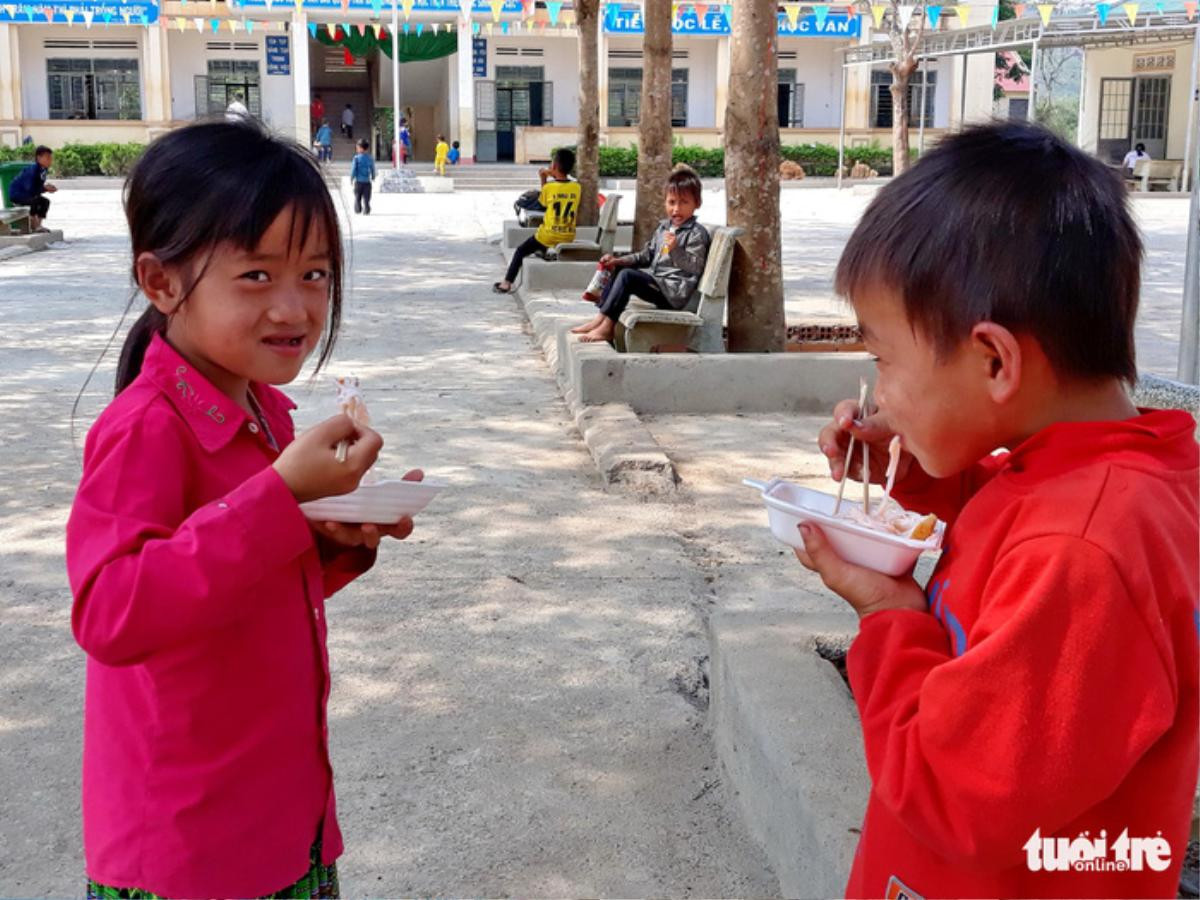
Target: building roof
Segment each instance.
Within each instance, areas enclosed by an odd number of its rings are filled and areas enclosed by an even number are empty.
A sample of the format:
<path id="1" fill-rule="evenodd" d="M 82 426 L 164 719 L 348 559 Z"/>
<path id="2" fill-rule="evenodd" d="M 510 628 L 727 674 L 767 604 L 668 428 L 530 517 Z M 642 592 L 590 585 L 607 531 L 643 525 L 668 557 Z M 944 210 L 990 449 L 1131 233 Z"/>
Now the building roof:
<path id="1" fill-rule="evenodd" d="M 997 57 L 1003 59 L 1002 65 L 996 67 L 995 84 L 1007 95 L 1025 94 L 1029 93 L 1030 83 L 1028 70 L 1018 53 L 1011 51 L 1002 51 L 997 53 Z M 1007 75 L 1016 66 L 1023 74 L 1019 81 Z"/>

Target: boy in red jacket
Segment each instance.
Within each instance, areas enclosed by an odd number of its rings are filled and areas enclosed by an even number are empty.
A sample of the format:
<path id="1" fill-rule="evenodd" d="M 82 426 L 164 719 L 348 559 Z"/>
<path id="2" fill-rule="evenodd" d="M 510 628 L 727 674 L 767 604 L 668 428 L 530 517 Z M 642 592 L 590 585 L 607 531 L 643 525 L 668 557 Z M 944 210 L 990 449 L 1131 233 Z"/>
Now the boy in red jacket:
<path id="1" fill-rule="evenodd" d="M 818 528 L 803 525 L 801 560 L 860 613 L 860 631 L 848 656 L 849 679 L 859 709 L 872 791 L 846 894 L 853 897 L 1174 897 L 1185 852 L 1198 770 L 1198 569 L 1198 450 L 1193 417 L 1179 411 L 1138 411 L 1124 389 L 1136 376 L 1133 336 L 1143 249 L 1120 182 L 1098 161 L 1038 127 L 1005 122 L 955 134 L 880 192 L 852 236 L 839 263 L 835 287 L 853 306 L 878 370 L 874 415 L 843 401 L 818 439 L 836 480 L 861 474 L 842 467 L 851 434 L 871 446 L 873 478 L 884 472 L 889 438 L 900 434 L 905 451 L 895 497 L 910 510 L 935 513 L 949 524 L 942 557 L 924 590 L 910 577 L 891 578 L 841 561 Z"/>

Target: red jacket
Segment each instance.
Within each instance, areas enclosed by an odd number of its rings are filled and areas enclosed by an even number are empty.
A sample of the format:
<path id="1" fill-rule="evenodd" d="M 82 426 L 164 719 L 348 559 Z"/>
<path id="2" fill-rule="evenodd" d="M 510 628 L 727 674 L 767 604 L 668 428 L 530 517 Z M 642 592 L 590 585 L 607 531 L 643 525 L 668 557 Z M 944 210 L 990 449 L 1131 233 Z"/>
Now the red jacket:
<path id="1" fill-rule="evenodd" d="M 926 590 L 930 612 L 888 611 L 866 616 L 848 657 L 849 678 L 860 713 L 872 790 L 847 896 L 1065 897 L 1176 896 L 1198 773 L 1198 568 L 1198 478 L 1200 467 L 1192 417 L 1184 413 L 1158 410 L 1122 423 L 1056 423 L 1006 455 L 990 457 L 963 475 L 935 482 L 918 471 L 897 495 L 908 508 L 935 511 L 951 524 L 944 552 Z M 1169 847 L 1169 863 L 1159 872 L 1145 862 L 1139 871 L 1048 871 L 1062 845 L 1034 839 L 1104 838 L 1103 851 L 1087 863 L 1097 869 L 1115 864 L 1131 839 L 1155 839 L 1148 852 L 1158 865 Z"/>
<path id="2" fill-rule="evenodd" d="M 115 398 L 88 433 L 83 475 L 67 527 L 67 567 L 75 600 L 71 622 L 77 641 L 88 654 L 83 752 L 83 832 L 88 876 L 105 885 L 184 897 L 253 897 L 279 891 L 308 870 L 310 849 L 319 834 L 326 864 L 342 853 L 329 756 L 326 706 L 330 686 L 325 599 L 370 567 L 376 554 L 363 548 L 341 550 L 317 542 L 293 495 L 270 464 L 278 456 L 254 419 L 212 385 L 162 338 L 153 339 L 138 378 Z M 291 400 L 269 386 L 252 386 L 279 447 L 292 442 Z"/>

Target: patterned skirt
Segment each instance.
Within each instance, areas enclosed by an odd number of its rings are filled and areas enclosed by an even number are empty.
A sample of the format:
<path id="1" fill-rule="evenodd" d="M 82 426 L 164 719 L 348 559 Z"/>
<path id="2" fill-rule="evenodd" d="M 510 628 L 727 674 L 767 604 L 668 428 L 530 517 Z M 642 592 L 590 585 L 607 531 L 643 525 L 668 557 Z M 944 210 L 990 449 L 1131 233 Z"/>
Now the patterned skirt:
<path id="1" fill-rule="evenodd" d="M 319 842 L 310 849 L 310 868 L 304 876 L 292 885 L 266 896 L 263 900 L 295 900 L 339 898 L 340 894 L 336 861 L 328 866 L 321 864 L 321 847 Z M 136 888 L 121 888 L 103 885 L 89 879 L 87 885 L 86 900 L 163 900 L 160 896 L 148 891 Z"/>

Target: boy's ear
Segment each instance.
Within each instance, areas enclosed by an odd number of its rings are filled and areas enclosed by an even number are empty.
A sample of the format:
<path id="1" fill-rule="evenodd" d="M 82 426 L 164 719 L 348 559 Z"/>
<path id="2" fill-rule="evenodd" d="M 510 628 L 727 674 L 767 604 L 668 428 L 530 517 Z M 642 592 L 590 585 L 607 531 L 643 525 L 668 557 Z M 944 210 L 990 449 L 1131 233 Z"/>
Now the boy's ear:
<path id="1" fill-rule="evenodd" d="M 135 263 L 135 269 L 138 286 L 153 306 L 165 315 L 173 314 L 178 306 L 182 292 L 182 284 L 176 270 L 167 268 L 154 253 L 147 251 L 140 254 Z"/>
<path id="2" fill-rule="evenodd" d="M 970 341 L 971 350 L 976 354 L 986 380 L 986 389 L 995 403 L 1004 403 L 1011 399 L 1021 384 L 1023 361 L 1021 344 L 1014 333 L 999 324 L 985 321 L 979 323 L 971 330 Z"/>

